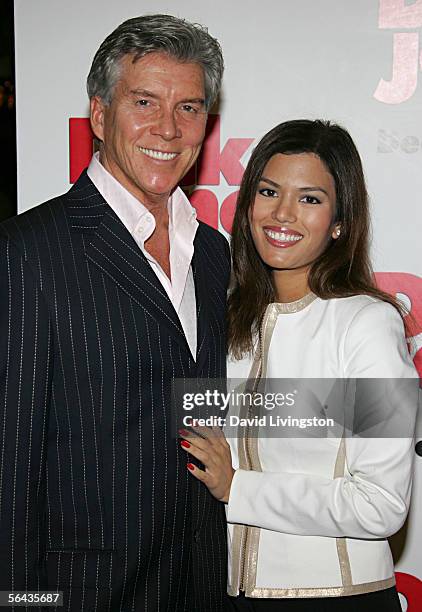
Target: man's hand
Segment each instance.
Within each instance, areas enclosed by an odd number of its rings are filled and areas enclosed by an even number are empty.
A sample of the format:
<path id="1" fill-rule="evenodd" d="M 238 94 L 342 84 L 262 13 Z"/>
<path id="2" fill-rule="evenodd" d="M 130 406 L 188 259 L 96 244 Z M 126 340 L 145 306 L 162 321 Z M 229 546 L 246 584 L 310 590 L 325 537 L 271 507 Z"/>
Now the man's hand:
<path id="1" fill-rule="evenodd" d="M 193 433 L 183 429 L 178 432 L 183 439 L 181 443 L 182 448 L 194 457 L 198 459 L 205 467 L 205 471 L 190 463 L 187 466 L 192 475 L 205 484 L 213 496 L 218 500 L 226 503 L 228 502 L 233 476 L 235 471 L 232 467 L 231 451 L 223 432 L 217 427 L 192 427 Z"/>

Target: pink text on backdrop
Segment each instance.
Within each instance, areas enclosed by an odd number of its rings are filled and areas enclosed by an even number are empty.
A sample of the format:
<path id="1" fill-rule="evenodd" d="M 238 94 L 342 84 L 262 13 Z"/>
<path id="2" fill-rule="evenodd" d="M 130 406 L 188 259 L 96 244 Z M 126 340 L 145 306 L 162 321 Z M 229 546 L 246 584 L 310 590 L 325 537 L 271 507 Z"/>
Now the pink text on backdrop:
<path id="1" fill-rule="evenodd" d="M 409 337 L 409 348 L 420 377 L 422 378 L 422 278 L 412 274 L 407 273 L 387 272 L 379 272 L 375 274 L 376 283 L 379 287 L 386 292 L 399 298 L 403 295 L 407 297 L 410 305 L 410 312 L 412 319 L 408 317 Z"/>
<path id="2" fill-rule="evenodd" d="M 404 596 L 407 602 L 407 612 L 420 612 L 420 605 L 422 601 L 422 581 L 415 576 L 406 573 L 396 572 L 396 584 L 398 592 Z"/>
<path id="3" fill-rule="evenodd" d="M 189 197 L 192 204 L 196 209 L 200 220 L 218 229 L 219 221 L 226 232 L 230 233 L 234 214 L 237 195 L 237 190 L 226 196 L 220 204 L 217 196 L 211 187 L 219 187 L 222 175 L 229 187 L 239 187 L 245 169 L 240 160 L 253 142 L 254 138 L 229 138 L 221 148 L 221 124 L 219 115 L 210 115 L 207 125 L 206 136 L 201 153 L 195 165 L 184 178 L 181 184 L 188 192 L 188 187 L 196 187 Z M 93 150 L 93 137 L 88 118 L 69 118 L 69 136 L 70 182 L 74 183 L 84 169 L 88 166 Z"/>
<path id="4" fill-rule="evenodd" d="M 388 104 L 399 104 L 409 99 L 416 91 L 419 71 L 422 66 L 422 53 L 419 48 L 419 32 L 401 32 L 393 34 L 392 73 L 391 80 L 387 81 L 381 78 L 373 96 L 379 101 Z M 415 29 L 422 27 L 422 0 L 417 0 L 411 4 L 406 4 L 405 0 L 380 0 L 379 9 L 379 29 Z"/>

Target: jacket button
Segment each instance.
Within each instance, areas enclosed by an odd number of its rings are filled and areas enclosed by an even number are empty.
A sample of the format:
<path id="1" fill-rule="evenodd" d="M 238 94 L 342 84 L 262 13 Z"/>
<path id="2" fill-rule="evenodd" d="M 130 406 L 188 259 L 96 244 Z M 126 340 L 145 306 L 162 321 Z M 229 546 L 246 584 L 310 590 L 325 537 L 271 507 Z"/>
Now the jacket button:
<path id="1" fill-rule="evenodd" d="M 199 530 L 195 529 L 197 530 L 194 530 L 193 537 L 194 542 L 197 543 L 199 542 L 200 538 Z"/>

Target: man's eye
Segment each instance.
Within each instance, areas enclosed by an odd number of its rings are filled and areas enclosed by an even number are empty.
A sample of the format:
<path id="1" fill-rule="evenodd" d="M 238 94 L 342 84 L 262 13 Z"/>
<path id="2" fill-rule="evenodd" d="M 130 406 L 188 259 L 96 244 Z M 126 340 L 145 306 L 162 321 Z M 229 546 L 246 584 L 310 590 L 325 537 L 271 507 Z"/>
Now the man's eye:
<path id="1" fill-rule="evenodd" d="M 263 188 L 258 190 L 258 194 L 263 195 L 265 197 L 273 198 L 278 196 L 277 192 L 271 189 L 267 188 Z"/>
<path id="2" fill-rule="evenodd" d="M 150 101 L 149 101 L 145 99 L 141 99 L 136 102 L 137 105 L 142 107 L 146 107 L 151 105 Z"/>
<path id="3" fill-rule="evenodd" d="M 192 113 L 194 114 L 198 113 L 198 109 L 195 107 L 189 104 L 185 104 L 181 106 L 181 110 L 182 110 L 188 113 Z"/>
<path id="4" fill-rule="evenodd" d="M 308 204 L 320 204 L 321 202 L 319 199 L 314 196 L 306 195 L 307 196 L 303 196 L 300 201 L 305 203 Z"/>

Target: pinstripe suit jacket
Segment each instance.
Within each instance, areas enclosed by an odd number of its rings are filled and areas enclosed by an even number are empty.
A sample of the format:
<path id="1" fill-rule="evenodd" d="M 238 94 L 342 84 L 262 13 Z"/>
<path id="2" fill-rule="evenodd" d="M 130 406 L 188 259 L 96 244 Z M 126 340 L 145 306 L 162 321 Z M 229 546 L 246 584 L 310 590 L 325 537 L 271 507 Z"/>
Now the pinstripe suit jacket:
<path id="1" fill-rule="evenodd" d="M 197 301 L 198 347 L 196 363 L 192 358 L 181 325 L 168 297 L 132 237 L 84 173 L 69 192 L 0 225 L 0 365 L 1 373 L 0 388 L 0 589 L 63 589 L 66 611 L 164 611 L 217 612 L 222 609 L 226 583 L 225 509 L 186 471 L 186 457 L 171 429 L 170 380 L 179 377 L 225 377 L 225 296 L 229 273 L 228 243 L 219 233 L 200 222 L 194 245 L 193 267 Z"/>

